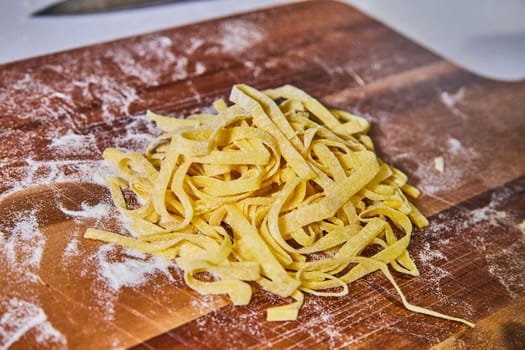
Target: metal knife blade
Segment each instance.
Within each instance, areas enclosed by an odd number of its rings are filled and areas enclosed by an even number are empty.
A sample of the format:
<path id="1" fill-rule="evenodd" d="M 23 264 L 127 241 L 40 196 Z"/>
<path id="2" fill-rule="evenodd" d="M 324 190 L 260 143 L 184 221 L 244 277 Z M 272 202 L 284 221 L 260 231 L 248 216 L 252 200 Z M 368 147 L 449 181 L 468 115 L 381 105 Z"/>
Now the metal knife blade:
<path id="1" fill-rule="evenodd" d="M 32 16 L 52 16 L 65 15 L 86 14 L 108 12 L 157 5 L 178 2 L 187 2 L 193 0 L 65 0 L 51 5 L 32 14 Z"/>

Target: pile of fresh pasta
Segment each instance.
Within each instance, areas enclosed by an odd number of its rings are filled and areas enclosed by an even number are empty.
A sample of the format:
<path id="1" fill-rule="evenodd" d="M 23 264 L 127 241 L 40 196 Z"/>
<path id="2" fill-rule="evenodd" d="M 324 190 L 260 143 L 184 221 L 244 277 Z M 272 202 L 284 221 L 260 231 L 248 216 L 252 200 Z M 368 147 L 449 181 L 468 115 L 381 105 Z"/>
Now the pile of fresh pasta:
<path id="1" fill-rule="evenodd" d="M 164 133 L 152 142 L 144 154 L 107 149 L 103 157 L 116 165 L 119 175 L 107 179 L 114 202 L 131 222 L 132 235 L 89 229 L 84 236 L 173 259 L 184 272 L 184 279 L 188 286 L 203 294 L 228 294 L 235 305 L 249 304 L 256 285 L 292 302 L 267 309 L 267 320 L 296 320 L 306 293 L 317 296 L 343 296 L 348 294 L 348 284 L 366 275 L 379 270 L 388 278 L 399 294 L 405 307 L 413 311 L 473 325 L 469 322 L 409 304 L 388 269 L 415 276 L 419 273 L 407 250 L 413 226 L 422 227 L 428 224 L 427 220 L 407 198 L 419 196 L 418 190 L 407 184 L 407 178 L 402 172 L 383 162 L 376 155 L 368 132 L 369 124 L 365 119 L 343 111 L 329 109 L 303 91 L 290 85 L 261 92 L 244 84 L 232 87 L 229 107 L 222 99 L 213 103 L 218 114 L 194 114 L 183 120 L 147 113 Z"/>

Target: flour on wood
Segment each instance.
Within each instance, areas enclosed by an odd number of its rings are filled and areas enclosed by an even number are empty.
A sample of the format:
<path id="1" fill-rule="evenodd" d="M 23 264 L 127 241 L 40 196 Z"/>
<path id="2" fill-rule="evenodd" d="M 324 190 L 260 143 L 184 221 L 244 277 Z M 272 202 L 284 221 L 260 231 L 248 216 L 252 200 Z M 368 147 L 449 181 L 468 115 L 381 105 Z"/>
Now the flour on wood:
<path id="1" fill-rule="evenodd" d="M 13 227 L 1 227 L 2 232 L 0 236 L 0 250 L 7 261 L 8 270 L 19 280 L 21 285 L 25 282 L 37 282 L 40 264 L 46 240 L 40 230 L 34 210 L 29 211 L 21 211 L 10 215 L 15 215 Z"/>
<path id="2" fill-rule="evenodd" d="M 49 321 L 46 314 L 42 308 L 30 302 L 16 298 L 13 298 L 8 301 L 4 300 L 0 301 L 0 336 L 0 348 L 7 349 L 16 344 L 22 337 L 28 333 L 34 334 L 35 339 L 39 346 L 56 349 L 67 349 L 67 340 Z"/>
<path id="3" fill-rule="evenodd" d="M 235 54 L 246 50 L 257 44 L 264 39 L 265 34 L 259 26 L 249 21 L 237 19 L 238 20 L 231 20 L 221 23 L 219 30 L 220 36 L 218 40 L 224 52 Z"/>
<path id="4" fill-rule="evenodd" d="M 476 150 L 466 146 L 459 140 L 451 136 L 446 136 L 444 143 L 434 138 L 428 138 L 428 140 L 434 143 L 433 147 L 437 146 L 441 149 L 436 153 L 436 157 L 425 162 L 418 163 L 416 171 L 414 175 L 420 179 L 418 186 L 424 193 L 432 194 L 452 188 L 456 188 L 462 185 L 465 179 L 464 178 L 468 173 L 464 170 L 469 168 L 469 164 L 477 161 L 479 155 Z M 410 151 L 401 157 L 409 159 L 414 157 L 413 151 Z"/>

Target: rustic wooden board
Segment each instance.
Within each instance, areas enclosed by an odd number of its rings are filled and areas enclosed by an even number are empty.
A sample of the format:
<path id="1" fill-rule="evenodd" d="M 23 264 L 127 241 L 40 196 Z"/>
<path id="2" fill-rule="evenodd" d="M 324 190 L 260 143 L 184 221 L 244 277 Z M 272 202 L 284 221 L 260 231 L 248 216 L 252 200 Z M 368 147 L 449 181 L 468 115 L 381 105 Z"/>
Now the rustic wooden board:
<path id="1" fill-rule="evenodd" d="M 525 347 L 525 235 L 517 226 L 525 217 L 525 83 L 500 83 L 478 78 L 445 61 L 348 6 L 329 1 L 299 3 L 163 31 L 0 66 L 0 213 L 0 344 L 20 348 L 132 348 L 143 349 L 210 348 L 489 348 L 519 349 Z M 208 108 L 216 97 L 227 97 L 231 85 L 240 81 L 262 89 L 291 82 L 327 103 L 365 116 L 373 122 L 372 136 L 382 157 L 406 171 L 413 182 L 426 193 L 417 203 L 430 218 L 431 226 L 415 234 L 410 249 L 422 273 L 421 278 L 396 277 L 411 302 L 472 320 L 479 325 L 475 329 L 405 311 L 384 277 L 374 274 L 350 286 L 350 295 L 343 298 L 309 298 L 296 322 L 270 323 L 264 321 L 265 306 L 283 301 L 259 292 L 250 306 L 234 308 L 226 297 L 203 297 L 186 288 L 177 269 L 150 258 L 80 238 L 87 227 L 97 226 L 117 230 L 126 228 L 111 205 L 109 195 L 100 178 L 109 171 L 100 163 L 101 151 L 110 145 L 142 150 L 155 128 L 142 115 L 146 108 L 176 116 Z M 445 158 L 445 173 L 434 170 L 433 158 L 440 156 Z"/>

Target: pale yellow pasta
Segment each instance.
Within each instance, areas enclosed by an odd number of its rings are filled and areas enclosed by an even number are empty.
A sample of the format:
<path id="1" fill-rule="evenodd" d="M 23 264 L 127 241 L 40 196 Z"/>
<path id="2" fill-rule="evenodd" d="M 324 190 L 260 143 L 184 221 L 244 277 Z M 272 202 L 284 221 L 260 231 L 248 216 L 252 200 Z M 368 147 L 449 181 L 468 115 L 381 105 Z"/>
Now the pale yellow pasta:
<path id="1" fill-rule="evenodd" d="M 267 319 L 272 321 L 295 320 L 304 301 L 304 293 L 319 296 L 343 296 L 348 294 L 348 284 L 379 269 L 394 286 L 406 308 L 413 311 L 473 325 L 468 321 L 448 316 L 409 304 L 391 275 L 388 266 L 399 272 L 415 276 L 419 273 L 407 250 L 413 226 L 424 227 L 429 222 L 405 196 L 418 197 L 419 191 L 408 184 L 406 175 L 380 160 L 373 151 L 372 141 L 366 134 L 371 126 L 365 119 L 343 111 L 329 109 L 303 91 L 289 85 L 262 92 L 245 85 L 234 85 L 230 97 L 232 106 L 221 100 L 213 103 L 218 113 L 193 115 L 185 119 L 171 118 L 148 112 L 149 117 L 165 132 L 151 143 L 144 155 L 112 149 L 104 151 L 104 158 L 116 166 L 121 176 L 108 178 L 114 203 L 131 222 L 133 236 L 92 229 L 84 237 L 113 243 L 174 259 L 183 272 L 188 286 L 203 294 L 228 294 L 235 305 L 249 304 L 256 285 L 281 297 L 295 299 L 292 303 L 267 309 Z M 132 207 L 123 191 L 133 191 L 139 204 Z"/>

